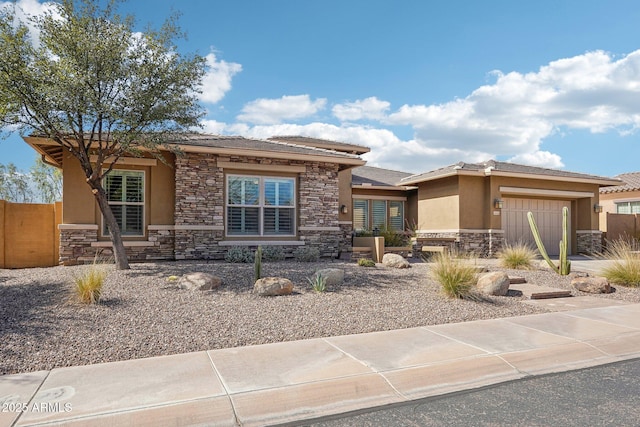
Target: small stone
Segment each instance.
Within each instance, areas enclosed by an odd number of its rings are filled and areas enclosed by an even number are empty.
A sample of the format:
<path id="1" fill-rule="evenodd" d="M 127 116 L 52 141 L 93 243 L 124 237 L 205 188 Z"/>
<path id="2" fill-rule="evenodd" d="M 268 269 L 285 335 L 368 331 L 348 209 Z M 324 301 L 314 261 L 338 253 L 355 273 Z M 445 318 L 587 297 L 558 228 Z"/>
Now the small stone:
<path id="1" fill-rule="evenodd" d="M 263 296 L 271 296 L 288 295 L 292 293 L 293 289 L 293 284 L 290 280 L 285 278 L 271 277 L 266 277 L 257 280 L 254 285 L 254 290 L 258 295 Z"/>
<path id="2" fill-rule="evenodd" d="M 325 280 L 326 285 L 338 285 L 344 283 L 345 272 L 344 270 L 335 268 L 324 268 L 326 269 L 321 269 L 317 271 L 314 275 L 314 280 L 317 276 L 321 275 Z"/>
<path id="3" fill-rule="evenodd" d="M 391 253 L 388 253 L 383 256 L 382 262 L 384 266 L 395 268 L 410 268 L 410 263 L 406 259 L 399 255 Z"/>
<path id="4" fill-rule="evenodd" d="M 204 291 L 217 289 L 222 283 L 222 279 L 216 276 L 207 273 L 199 272 L 194 273 L 190 273 L 183 276 L 178 280 L 178 286 L 180 289 L 195 290 L 199 290 Z"/>
<path id="5" fill-rule="evenodd" d="M 611 293 L 611 288 L 609 283 L 607 279 L 603 277 L 577 277 L 571 280 L 572 287 L 579 291 L 596 294 L 603 293 Z"/>
<path id="6" fill-rule="evenodd" d="M 484 294 L 496 296 L 506 296 L 508 292 L 510 283 L 509 276 L 504 272 L 498 271 L 496 272 L 491 272 L 483 274 L 479 277 L 477 284 L 478 289 Z"/>

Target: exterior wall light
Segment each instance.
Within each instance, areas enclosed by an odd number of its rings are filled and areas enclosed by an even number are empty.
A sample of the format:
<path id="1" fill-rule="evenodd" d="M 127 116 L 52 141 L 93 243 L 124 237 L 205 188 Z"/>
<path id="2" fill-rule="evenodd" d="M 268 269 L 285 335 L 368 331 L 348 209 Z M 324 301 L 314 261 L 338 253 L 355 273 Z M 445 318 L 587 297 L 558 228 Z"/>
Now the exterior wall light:
<path id="1" fill-rule="evenodd" d="M 343 214 L 347 214 L 348 212 L 348 207 L 344 204 L 340 206 L 340 212 Z"/>
<path id="2" fill-rule="evenodd" d="M 594 212 L 597 213 L 602 213 L 603 211 L 603 206 L 598 204 L 595 204 L 594 207 Z"/>
<path id="3" fill-rule="evenodd" d="M 498 198 L 497 197 L 494 201 L 494 208 L 497 209 L 503 209 L 504 205 L 504 201 Z"/>

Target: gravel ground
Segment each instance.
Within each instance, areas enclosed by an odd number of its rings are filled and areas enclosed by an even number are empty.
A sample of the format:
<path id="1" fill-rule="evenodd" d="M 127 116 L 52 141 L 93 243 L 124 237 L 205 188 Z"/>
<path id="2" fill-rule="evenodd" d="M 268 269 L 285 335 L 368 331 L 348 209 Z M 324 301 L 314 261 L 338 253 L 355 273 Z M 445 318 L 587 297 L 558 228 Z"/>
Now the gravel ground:
<path id="1" fill-rule="evenodd" d="M 467 321 L 539 313 L 546 310 L 521 303 L 523 297 L 512 290 L 506 297 L 492 297 L 483 302 L 448 299 L 441 295 L 438 284 L 428 278 L 429 263 L 414 263 L 410 269 L 366 268 L 344 262 L 301 263 L 287 261 L 275 263 L 263 263 L 263 276 L 278 276 L 290 278 L 295 286 L 293 295 L 278 297 L 260 297 L 253 293 L 253 265 L 215 262 L 170 262 L 135 264 L 127 271 L 110 270 L 103 289 L 103 298 L 101 304 L 88 306 L 74 302 L 71 282 L 86 266 L 12 270 L 0 270 L 0 374 L 46 370 L 58 367 L 89 364 L 213 349 Z M 180 289 L 167 277 L 197 271 L 208 272 L 223 278 L 223 286 L 215 291 L 189 291 Z M 346 272 L 344 285 L 330 287 L 323 293 L 314 293 L 306 280 L 317 268 L 342 267 Z M 510 274 L 524 276 L 529 283 L 568 289 L 570 279 L 545 270 L 507 270 Z M 640 290 L 619 287 L 615 293 L 599 297 L 640 302 Z"/>

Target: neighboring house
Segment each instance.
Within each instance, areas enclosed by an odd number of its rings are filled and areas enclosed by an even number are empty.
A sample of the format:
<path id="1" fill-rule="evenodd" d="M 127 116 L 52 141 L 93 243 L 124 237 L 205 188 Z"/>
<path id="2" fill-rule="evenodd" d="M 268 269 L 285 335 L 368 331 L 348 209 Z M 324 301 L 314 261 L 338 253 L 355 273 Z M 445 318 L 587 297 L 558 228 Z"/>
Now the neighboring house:
<path id="1" fill-rule="evenodd" d="M 400 180 L 401 185 L 417 187 L 417 206 L 418 228 L 416 233 L 419 243 L 426 245 L 439 244 L 453 246 L 465 251 L 473 251 L 484 256 L 494 256 L 506 242 L 513 244 L 519 241 L 533 243 L 527 217 L 527 211 L 533 212 L 547 251 L 554 256 L 559 250 L 558 244 L 562 236 L 561 223 L 562 207 L 569 207 L 570 253 L 595 253 L 601 250 L 601 232 L 598 225 L 599 187 L 619 184 L 619 180 L 591 175 L 515 164 L 491 160 L 483 163 L 460 163 L 426 173 L 411 176 Z"/>
<path id="2" fill-rule="evenodd" d="M 365 162 L 358 156 L 369 148 L 325 141 L 324 147 L 314 146 L 310 138 L 304 143 L 288 140 L 258 140 L 232 136 L 190 135 L 170 143 L 182 150 L 183 156 L 164 152 L 166 164 L 153 158 L 128 157 L 120 159 L 112 172 L 105 178 L 104 185 L 112 208 L 120 224 L 130 260 L 221 259 L 231 246 L 279 245 L 291 252 L 300 246 L 317 247 L 322 256 L 337 256 L 339 252 L 349 250 L 352 228 L 348 213 L 342 213 L 341 205 L 350 201 L 349 186 L 340 188 L 339 177 Z M 97 251 L 111 248 L 111 243 L 102 217 L 77 159 L 50 140 L 28 136 L 25 141 L 43 156 L 46 161 L 63 169 L 63 213 L 60 228 L 60 262 L 69 263 L 91 260 Z"/>
<path id="3" fill-rule="evenodd" d="M 635 237 L 640 233 L 638 220 L 633 218 L 625 218 L 617 217 L 613 220 L 611 214 L 640 214 L 640 172 L 631 172 L 622 174 L 614 177 L 622 181 L 619 185 L 608 187 L 600 188 L 600 203 L 602 207 L 602 212 L 600 216 L 600 230 L 606 233 L 608 240 L 615 240 L 619 238 L 623 238 L 625 234 Z"/>

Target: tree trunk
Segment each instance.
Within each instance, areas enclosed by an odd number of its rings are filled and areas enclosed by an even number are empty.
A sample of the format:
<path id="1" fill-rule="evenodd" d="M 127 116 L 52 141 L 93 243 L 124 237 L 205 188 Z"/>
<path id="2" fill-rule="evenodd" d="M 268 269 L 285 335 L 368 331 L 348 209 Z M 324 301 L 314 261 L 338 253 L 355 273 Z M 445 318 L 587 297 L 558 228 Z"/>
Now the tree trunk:
<path id="1" fill-rule="evenodd" d="M 107 200 L 106 194 L 100 182 L 89 182 L 92 189 L 109 231 L 113 247 L 113 253 L 117 270 L 125 270 L 130 268 L 127 256 L 123 242 L 120 228 L 109 204 Z"/>

